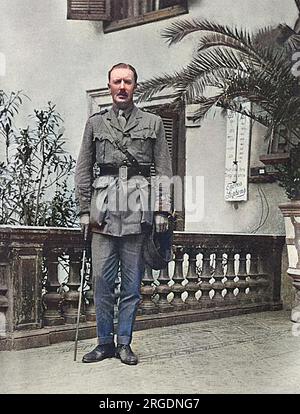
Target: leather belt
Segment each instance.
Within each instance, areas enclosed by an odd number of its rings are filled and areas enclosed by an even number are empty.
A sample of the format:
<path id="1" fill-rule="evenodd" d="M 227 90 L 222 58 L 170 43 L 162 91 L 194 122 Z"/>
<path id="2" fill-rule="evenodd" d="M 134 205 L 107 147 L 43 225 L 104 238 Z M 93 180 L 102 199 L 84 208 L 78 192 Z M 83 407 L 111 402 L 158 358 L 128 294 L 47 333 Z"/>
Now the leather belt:
<path id="1" fill-rule="evenodd" d="M 129 166 L 123 165 L 119 167 L 108 166 L 106 165 L 98 164 L 97 166 L 99 170 L 98 174 L 97 175 L 101 176 L 105 175 L 118 176 L 125 178 L 129 178 L 133 176 L 141 175 L 145 177 L 149 177 L 150 175 L 150 166 L 144 166 L 140 165 L 139 167 Z"/>

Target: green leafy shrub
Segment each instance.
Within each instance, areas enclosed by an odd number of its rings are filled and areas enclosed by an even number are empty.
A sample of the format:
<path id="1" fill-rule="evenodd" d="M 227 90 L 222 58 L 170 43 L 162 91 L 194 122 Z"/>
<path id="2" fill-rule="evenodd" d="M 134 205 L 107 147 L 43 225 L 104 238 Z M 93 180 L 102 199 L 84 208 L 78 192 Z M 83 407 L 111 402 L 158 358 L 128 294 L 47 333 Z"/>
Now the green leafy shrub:
<path id="1" fill-rule="evenodd" d="M 12 91 L 9 95 L 0 90 L 0 134 L 5 144 L 5 160 L 0 163 L 0 224 L 43 226 L 76 226 L 76 207 L 74 191 L 70 191 L 71 178 L 74 172 L 75 160 L 64 149 L 62 118 L 56 110 L 54 105 L 50 101 L 45 109 L 34 110 L 34 114 L 30 116 L 30 126 L 24 129 L 18 129 L 15 125 L 15 119 L 23 103 L 22 99 L 25 95 L 20 91 L 16 93 Z"/>

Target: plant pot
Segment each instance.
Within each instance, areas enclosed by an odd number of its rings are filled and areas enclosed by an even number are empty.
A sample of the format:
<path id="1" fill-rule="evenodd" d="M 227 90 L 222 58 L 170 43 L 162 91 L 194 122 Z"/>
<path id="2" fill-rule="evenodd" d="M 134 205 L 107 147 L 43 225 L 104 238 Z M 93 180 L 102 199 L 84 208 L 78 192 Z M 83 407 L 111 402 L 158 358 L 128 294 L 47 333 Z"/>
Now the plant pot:
<path id="1" fill-rule="evenodd" d="M 294 200 L 284 204 L 280 204 L 279 207 L 284 217 L 286 234 L 286 241 L 288 256 L 288 260 L 289 266 L 287 270 L 288 275 L 291 277 L 295 291 L 295 302 L 292 308 L 291 315 L 291 320 L 294 322 L 300 323 L 300 200 Z"/>

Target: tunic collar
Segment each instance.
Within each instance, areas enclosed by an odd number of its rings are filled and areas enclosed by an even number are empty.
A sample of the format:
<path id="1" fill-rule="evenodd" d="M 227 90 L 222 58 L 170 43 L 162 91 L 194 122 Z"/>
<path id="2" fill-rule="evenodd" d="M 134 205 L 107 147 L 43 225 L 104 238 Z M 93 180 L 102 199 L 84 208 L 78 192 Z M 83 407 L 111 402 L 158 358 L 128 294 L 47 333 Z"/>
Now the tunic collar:
<path id="1" fill-rule="evenodd" d="M 131 105 L 125 109 L 121 109 L 123 112 L 126 119 L 128 120 L 131 114 L 134 107 L 134 104 Z M 115 114 L 117 118 L 119 114 L 119 110 L 120 110 L 117 106 L 113 105 L 113 110 L 115 113 Z"/>

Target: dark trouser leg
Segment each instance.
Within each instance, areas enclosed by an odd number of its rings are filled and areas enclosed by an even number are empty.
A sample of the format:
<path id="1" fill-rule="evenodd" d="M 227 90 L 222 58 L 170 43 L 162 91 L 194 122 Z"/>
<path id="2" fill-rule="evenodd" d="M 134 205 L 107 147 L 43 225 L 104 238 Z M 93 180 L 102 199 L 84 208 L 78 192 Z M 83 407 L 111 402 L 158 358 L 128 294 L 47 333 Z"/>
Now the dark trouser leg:
<path id="1" fill-rule="evenodd" d="M 121 237 L 119 243 L 119 247 L 121 266 L 121 279 L 120 294 L 118 312 L 118 319 L 117 342 L 119 344 L 127 345 L 131 343 L 133 327 L 139 302 L 141 297 L 140 292 L 141 283 L 144 272 L 144 262 L 142 256 L 142 247 L 145 235 L 143 234 L 137 234 Z"/>
<path id="2" fill-rule="evenodd" d="M 119 263 L 118 246 L 118 238 L 97 233 L 93 233 L 92 238 L 92 259 L 93 277 L 96 315 L 97 329 L 97 333 L 99 344 L 106 344 L 114 342 L 114 328 L 113 324 L 115 295 L 114 293 L 115 285 L 115 281 L 117 276 Z"/>

